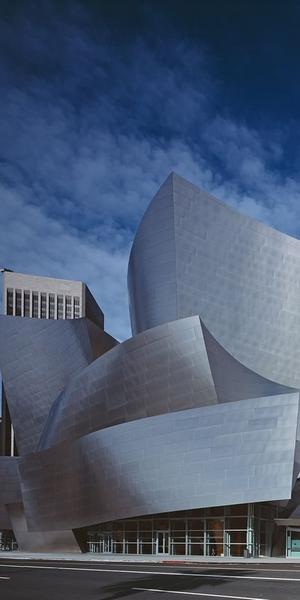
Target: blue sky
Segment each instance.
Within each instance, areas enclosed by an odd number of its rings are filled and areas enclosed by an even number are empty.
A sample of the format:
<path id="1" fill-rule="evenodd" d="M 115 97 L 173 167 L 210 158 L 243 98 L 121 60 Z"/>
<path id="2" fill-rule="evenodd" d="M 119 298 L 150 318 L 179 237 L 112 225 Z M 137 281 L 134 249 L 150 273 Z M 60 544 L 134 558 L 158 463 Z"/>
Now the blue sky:
<path id="1" fill-rule="evenodd" d="M 128 254 L 137 225 L 148 203 L 169 172 L 173 170 L 244 212 L 296 237 L 300 237 L 300 179 L 299 175 L 300 101 L 299 52 L 300 2 L 252 1 L 132 1 L 10 1 L 2 0 L 0 7 L 0 202 L 1 210 L 0 263 L 19 271 L 86 281 L 105 313 L 107 330 L 121 340 L 130 336 L 126 282 Z"/>

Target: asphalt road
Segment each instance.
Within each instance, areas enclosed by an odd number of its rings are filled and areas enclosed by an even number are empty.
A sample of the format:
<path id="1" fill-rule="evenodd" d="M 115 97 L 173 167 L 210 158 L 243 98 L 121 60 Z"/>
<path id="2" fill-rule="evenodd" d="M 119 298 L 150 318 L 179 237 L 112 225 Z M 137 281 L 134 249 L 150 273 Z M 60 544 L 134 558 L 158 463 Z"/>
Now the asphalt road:
<path id="1" fill-rule="evenodd" d="M 202 564 L 196 567 L 157 565 L 129 563 L 69 563 L 65 561 L 38 561 L 2 560 L 0 555 L 0 600 L 117 600 L 122 597 L 131 600 L 191 600 L 210 600 L 214 599 L 227 600 L 300 600 L 300 565 L 264 565 L 242 566 L 232 565 L 216 566 Z"/>

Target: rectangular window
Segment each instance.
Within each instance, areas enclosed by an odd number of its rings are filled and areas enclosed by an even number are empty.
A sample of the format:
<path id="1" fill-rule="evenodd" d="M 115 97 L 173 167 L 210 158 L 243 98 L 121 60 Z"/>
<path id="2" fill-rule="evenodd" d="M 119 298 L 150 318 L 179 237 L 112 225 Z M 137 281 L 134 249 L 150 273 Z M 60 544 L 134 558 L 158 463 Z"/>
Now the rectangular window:
<path id="1" fill-rule="evenodd" d="M 16 290 L 16 316 L 21 316 L 22 314 L 22 291 L 20 290 Z"/>
<path id="2" fill-rule="evenodd" d="M 152 525 L 152 521 L 140 520 L 139 537 L 139 553 L 144 554 L 151 554 L 156 551 L 156 539 L 154 543 L 153 536 Z"/>
<path id="3" fill-rule="evenodd" d="M 62 295 L 58 295 L 57 298 L 57 319 L 63 319 L 64 317 L 64 305 L 63 301 L 64 299 Z"/>
<path id="4" fill-rule="evenodd" d="M 190 531 L 194 531 L 198 532 L 199 531 L 203 531 L 205 527 L 204 526 L 204 521 L 199 519 L 188 520 L 188 528 Z"/>
<path id="5" fill-rule="evenodd" d="M 55 317 L 55 295 L 51 293 L 49 295 L 49 310 L 48 315 L 49 319 L 54 319 Z"/>
<path id="6" fill-rule="evenodd" d="M 66 296 L 65 299 L 65 317 L 66 319 L 70 319 L 73 317 L 72 312 L 72 297 L 70 296 Z"/>
<path id="7" fill-rule="evenodd" d="M 117 522 L 113 524 L 113 552 L 116 553 L 123 553 L 124 551 L 124 546 L 123 541 L 124 537 L 123 528 L 123 524 Z"/>
<path id="8" fill-rule="evenodd" d="M 30 317 L 30 291 L 26 290 L 25 292 L 24 290 L 24 317 Z"/>
<path id="9" fill-rule="evenodd" d="M 226 520 L 226 529 L 235 530 L 247 529 L 247 517 L 228 517 Z"/>
<path id="10" fill-rule="evenodd" d="M 41 318 L 47 318 L 47 297 L 46 293 L 41 293 Z"/>
<path id="11" fill-rule="evenodd" d="M 186 523 L 185 520 L 171 520 L 170 525 L 172 531 L 180 531 L 185 532 L 186 527 Z M 184 536 L 184 533 L 183 534 Z"/>
<path id="12" fill-rule="evenodd" d="M 73 300 L 74 312 L 74 318 L 80 318 L 80 298 L 75 296 Z"/>
<path id="13" fill-rule="evenodd" d="M 14 295 L 13 289 L 9 288 L 8 290 L 7 288 L 7 315 L 13 315 L 13 293 Z"/>
<path id="14" fill-rule="evenodd" d="M 247 504 L 243 505 L 237 505 L 229 506 L 225 507 L 225 513 L 226 515 L 241 516 L 247 516 L 248 512 L 248 508 Z"/>
<path id="15" fill-rule="evenodd" d="M 188 555 L 204 555 L 204 534 L 205 524 L 203 520 L 197 519 L 188 520 L 188 542 L 187 549 Z"/>
<path id="16" fill-rule="evenodd" d="M 32 317 L 34 318 L 38 318 L 39 316 L 39 293 L 35 291 L 33 291 L 32 294 Z"/>

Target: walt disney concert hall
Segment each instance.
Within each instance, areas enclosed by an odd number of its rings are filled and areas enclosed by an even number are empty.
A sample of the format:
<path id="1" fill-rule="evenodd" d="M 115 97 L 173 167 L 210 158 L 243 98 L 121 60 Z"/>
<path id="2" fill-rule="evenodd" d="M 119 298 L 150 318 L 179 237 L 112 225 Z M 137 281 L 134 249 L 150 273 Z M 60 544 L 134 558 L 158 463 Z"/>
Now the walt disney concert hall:
<path id="1" fill-rule="evenodd" d="M 15 442 L 13 455 L 0 456 L 0 527 L 3 547 L 32 551 L 64 551 L 151 555 L 208 556 L 300 556 L 300 432 L 299 401 L 300 377 L 300 242 L 239 213 L 177 175 L 171 173 L 152 200 L 140 224 L 133 243 L 128 268 L 128 284 L 132 337 L 120 344 L 105 332 L 103 322 L 89 313 L 69 319 L 43 313 L 45 317 L 6 312 L 0 319 L 0 366 L 7 414 L 11 420 Z"/>

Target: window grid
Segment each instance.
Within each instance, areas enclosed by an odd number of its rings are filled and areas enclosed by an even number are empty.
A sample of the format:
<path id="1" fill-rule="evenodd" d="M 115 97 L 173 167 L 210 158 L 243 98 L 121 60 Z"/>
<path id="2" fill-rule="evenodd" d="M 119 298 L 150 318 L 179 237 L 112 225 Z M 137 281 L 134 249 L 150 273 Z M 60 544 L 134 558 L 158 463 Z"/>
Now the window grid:
<path id="1" fill-rule="evenodd" d="M 24 317 L 30 317 L 30 291 L 26 290 L 24 292 Z"/>
<path id="2" fill-rule="evenodd" d="M 17 289 L 15 293 L 15 300 L 16 304 L 15 315 L 18 316 L 22 316 L 22 291 L 18 289 Z"/>
<path id="3" fill-rule="evenodd" d="M 6 293 L 6 313 L 7 315 L 49 319 L 65 319 L 80 318 L 81 314 L 81 300 L 79 296 L 75 296 L 43 292 L 17 289 L 7 288 Z"/>
<path id="4" fill-rule="evenodd" d="M 158 516 L 150 518 L 122 521 L 97 526 L 87 531 L 87 544 L 89 552 L 108 553 L 145 554 L 157 554 L 159 545 L 165 554 L 177 555 L 228 556 L 244 556 L 245 552 L 255 556 L 262 555 L 269 555 L 270 547 L 266 541 L 265 530 L 272 530 L 273 507 L 267 507 L 268 518 L 253 518 L 253 505 L 250 504 L 243 509 L 244 515 L 231 513 L 228 509 L 236 507 L 220 507 L 216 512 L 216 516 L 209 515 L 209 509 L 202 509 L 202 517 L 182 518 L 169 518 L 159 519 Z"/>
<path id="5" fill-rule="evenodd" d="M 55 294 L 51 293 L 49 294 L 48 313 L 48 318 L 50 319 L 54 319 L 55 317 Z"/>
<path id="6" fill-rule="evenodd" d="M 63 319 L 64 317 L 64 300 L 63 295 L 58 295 L 57 298 L 57 319 Z"/>
<path id="7" fill-rule="evenodd" d="M 37 291 L 33 291 L 32 294 L 32 317 L 35 318 L 39 318 L 39 294 Z"/>
<path id="8" fill-rule="evenodd" d="M 41 295 L 41 317 L 42 319 L 46 319 L 47 317 L 47 294 L 42 292 Z"/>
<path id="9" fill-rule="evenodd" d="M 13 315 L 14 313 L 14 290 L 10 288 L 8 288 L 7 291 L 7 315 Z"/>
<path id="10" fill-rule="evenodd" d="M 72 297 L 68 295 L 66 296 L 65 297 L 65 317 L 66 319 L 70 319 L 73 317 L 72 310 Z"/>
<path id="11" fill-rule="evenodd" d="M 80 298 L 74 295 L 73 302 L 74 318 L 80 318 Z"/>

